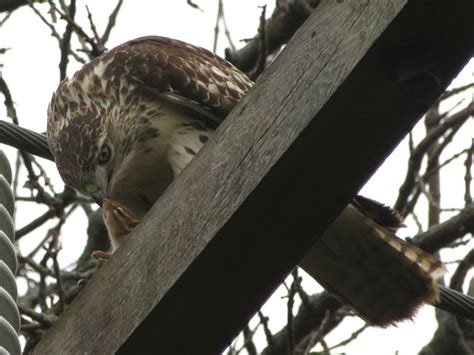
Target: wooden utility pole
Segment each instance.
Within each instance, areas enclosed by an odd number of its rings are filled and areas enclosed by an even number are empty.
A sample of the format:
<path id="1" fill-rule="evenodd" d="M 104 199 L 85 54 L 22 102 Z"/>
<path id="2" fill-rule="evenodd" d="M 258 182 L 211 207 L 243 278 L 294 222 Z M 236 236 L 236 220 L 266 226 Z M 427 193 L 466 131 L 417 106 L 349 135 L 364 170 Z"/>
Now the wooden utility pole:
<path id="1" fill-rule="evenodd" d="M 324 0 L 244 100 L 239 104 L 197 156 L 154 206 L 126 244 L 99 271 L 43 338 L 34 351 L 39 354 L 71 354 L 144 353 L 144 347 L 151 353 L 168 354 L 214 354 L 223 350 L 258 309 L 389 153 L 407 133 L 469 59 L 474 48 L 471 25 L 474 2 L 458 0 L 448 2 L 439 0 L 387 0 Z"/>

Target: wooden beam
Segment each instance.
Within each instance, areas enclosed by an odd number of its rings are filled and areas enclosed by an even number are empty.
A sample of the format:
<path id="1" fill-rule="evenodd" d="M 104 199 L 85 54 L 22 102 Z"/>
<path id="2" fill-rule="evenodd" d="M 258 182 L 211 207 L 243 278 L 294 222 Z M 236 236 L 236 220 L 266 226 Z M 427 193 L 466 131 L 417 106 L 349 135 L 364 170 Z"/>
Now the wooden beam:
<path id="1" fill-rule="evenodd" d="M 402 0 L 370 1 L 366 0 L 324 1 L 295 35 L 285 50 L 259 81 L 254 89 L 232 113 L 191 164 L 163 195 L 136 230 L 133 236 L 95 276 L 48 332 L 34 351 L 40 354 L 71 353 L 118 353 L 213 354 L 222 351 L 346 204 L 357 190 L 408 131 L 467 61 L 474 47 L 470 27 L 474 4 L 464 1 L 419 0 L 410 2 L 386 30 L 388 25 L 407 2 Z"/>

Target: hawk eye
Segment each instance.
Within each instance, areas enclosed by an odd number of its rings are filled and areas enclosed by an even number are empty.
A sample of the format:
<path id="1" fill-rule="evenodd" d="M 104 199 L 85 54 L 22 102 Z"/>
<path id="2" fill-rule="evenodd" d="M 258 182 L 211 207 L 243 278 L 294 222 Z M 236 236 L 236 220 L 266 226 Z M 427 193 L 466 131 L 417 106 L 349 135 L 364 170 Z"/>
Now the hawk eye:
<path id="1" fill-rule="evenodd" d="M 110 147 L 106 144 L 104 144 L 101 148 L 98 157 L 98 162 L 100 165 L 104 165 L 105 164 L 110 160 L 112 153 Z"/>

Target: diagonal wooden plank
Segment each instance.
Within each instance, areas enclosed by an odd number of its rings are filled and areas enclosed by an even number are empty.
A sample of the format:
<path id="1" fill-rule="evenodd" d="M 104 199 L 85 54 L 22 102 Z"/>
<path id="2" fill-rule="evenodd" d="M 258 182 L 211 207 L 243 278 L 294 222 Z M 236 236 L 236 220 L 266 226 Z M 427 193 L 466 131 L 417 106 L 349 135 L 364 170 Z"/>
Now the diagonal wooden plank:
<path id="1" fill-rule="evenodd" d="M 39 354 L 70 353 L 111 353 L 118 350 L 122 353 L 146 352 L 168 354 L 212 354 L 221 351 L 276 287 L 367 178 L 466 62 L 472 50 L 468 21 L 474 5 L 460 0 L 445 5 L 440 1 L 411 1 L 367 54 L 367 51 L 407 1 L 400 0 L 374 1 L 328 1 L 323 2 L 315 13 L 296 34 L 285 50 L 248 96 L 231 114 L 224 124 L 191 164 L 159 200 L 131 238 L 98 273 L 44 337 L 35 350 Z M 439 28 L 439 21 L 445 17 L 450 20 L 450 27 Z M 450 39 L 454 34 L 458 40 L 454 45 Z"/>

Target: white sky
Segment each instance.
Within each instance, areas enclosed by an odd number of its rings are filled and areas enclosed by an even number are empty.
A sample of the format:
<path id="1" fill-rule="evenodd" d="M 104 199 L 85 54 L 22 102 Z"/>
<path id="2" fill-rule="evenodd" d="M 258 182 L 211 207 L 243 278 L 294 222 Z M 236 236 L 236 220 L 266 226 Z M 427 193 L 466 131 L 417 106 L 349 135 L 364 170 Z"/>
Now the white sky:
<path id="1" fill-rule="evenodd" d="M 38 131 L 46 131 L 46 111 L 52 92 L 57 88 L 59 75 L 58 66 L 59 52 L 56 40 L 49 35 L 50 31 L 28 7 L 23 7 L 15 12 L 0 30 L 0 47 L 12 48 L 4 55 L 0 56 L 0 62 L 4 65 L 2 73 L 11 90 L 22 126 Z M 126 0 L 107 47 L 110 48 L 132 38 L 153 34 L 177 38 L 212 50 L 217 5 L 217 1 L 195 0 L 205 12 L 193 9 L 187 5 L 185 0 L 165 1 Z M 343 350 L 350 354 L 399 354 L 413 354 L 429 341 L 436 326 L 433 309 L 424 306 L 416 319 L 385 330 L 372 328 L 367 331 Z M 403 142 L 400 146 L 362 191 L 366 195 L 388 204 L 393 204 L 406 171 L 407 142 Z M 235 43 L 239 45 L 238 40 L 255 36 L 261 10 L 256 6 L 268 3 L 267 15 L 271 13 L 275 1 L 241 1 L 225 1 L 226 18 Z M 85 242 L 85 228 L 87 221 L 84 215 L 79 211 L 63 229 L 62 236 L 63 249 L 60 254 L 60 263 L 67 266 L 79 256 Z M 442 185 L 449 190 L 449 194 L 443 194 L 443 203 L 449 206 L 460 206 L 464 189 L 463 157 L 443 176 Z M 89 5 L 100 34 L 104 30 L 105 23 L 116 1 L 78 1 L 79 22 L 88 30 L 84 5 Z M 269 318 L 272 329 L 277 332 L 286 322 L 286 299 L 281 299 L 287 292 L 282 287 L 262 309 Z M 354 316 L 325 339 L 331 345 L 347 337 L 364 323 Z M 45 208 L 19 203 L 16 221 L 18 229 L 44 212 Z M 41 228 L 33 235 L 24 238 L 21 244 L 22 250 L 32 249 L 55 222 Z M 469 130 L 465 126 L 463 143 L 450 146 L 445 158 L 466 147 L 466 143 L 471 141 L 472 124 Z M 49 169 L 53 184 L 61 187 L 61 181 L 52 163 L 45 162 L 44 166 Z M 461 84 L 471 81 L 474 63 L 457 82 Z M 227 43 L 222 29 L 217 53 L 222 55 Z M 405 235 L 413 235 L 417 232 L 413 221 L 408 220 Z M 306 280 L 305 287 L 308 291 L 320 291 L 319 287 L 311 280 Z M 74 62 L 69 65 L 69 76 L 81 66 Z M 422 137 L 423 131 L 421 126 L 416 130 L 415 139 Z M 446 258 L 451 261 L 457 257 L 451 253 L 446 253 Z M 258 342 L 261 349 L 266 343 L 261 335 Z M 13 149 L 5 148 L 14 163 Z M 6 119 L 4 110 L 0 107 L 0 119 Z M 47 5 L 38 6 L 46 15 Z M 20 195 L 28 196 L 28 190 L 21 190 Z"/>

